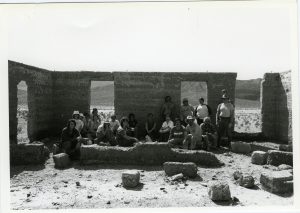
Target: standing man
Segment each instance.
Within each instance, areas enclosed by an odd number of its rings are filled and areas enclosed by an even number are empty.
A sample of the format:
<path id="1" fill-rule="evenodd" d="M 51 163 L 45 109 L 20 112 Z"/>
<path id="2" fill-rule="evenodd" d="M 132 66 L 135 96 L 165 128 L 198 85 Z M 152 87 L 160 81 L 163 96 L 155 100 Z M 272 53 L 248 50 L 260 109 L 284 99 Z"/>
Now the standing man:
<path id="1" fill-rule="evenodd" d="M 199 124 L 203 123 L 203 119 L 206 117 L 210 117 L 211 115 L 211 109 L 208 105 L 204 103 L 204 98 L 201 97 L 199 100 L 199 105 L 196 107 L 195 112 L 195 117 L 196 115 L 198 125 L 201 125 Z"/>
<path id="2" fill-rule="evenodd" d="M 225 94 L 223 94 L 222 99 L 223 103 L 219 104 L 217 109 L 216 118 L 216 123 L 218 127 L 218 148 L 221 144 L 220 145 L 222 139 L 226 141 L 224 145 L 227 146 L 229 146 L 231 139 L 232 133 L 232 129 L 234 122 L 234 107 L 229 101 L 229 97 Z"/>
<path id="3" fill-rule="evenodd" d="M 165 99 L 165 101 L 161 108 L 161 113 L 162 121 L 165 121 L 167 115 L 169 115 L 172 120 L 174 119 L 175 113 L 175 106 L 170 96 L 166 96 Z"/>
<path id="4" fill-rule="evenodd" d="M 188 103 L 188 99 L 186 98 L 183 99 L 183 104 L 180 109 L 180 117 L 182 124 L 182 125 L 186 127 L 187 125 L 187 119 L 186 121 L 187 116 L 193 116 L 194 111 L 194 107 L 192 106 Z"/>

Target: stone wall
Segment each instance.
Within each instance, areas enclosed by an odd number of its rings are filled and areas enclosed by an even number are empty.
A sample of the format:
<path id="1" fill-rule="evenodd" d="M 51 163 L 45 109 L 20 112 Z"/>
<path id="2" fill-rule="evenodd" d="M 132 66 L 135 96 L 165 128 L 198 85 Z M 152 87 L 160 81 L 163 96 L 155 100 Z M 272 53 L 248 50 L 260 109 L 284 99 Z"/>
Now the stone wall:
<path id="1" fill-rule="evenodd" d="M 261 91 L 261 99 L 262 127 L 262 131 L 265 136 L 270 139 L 277 141 L 281 143 L 292 143 L 292 106 L 291 83 L 291 73 L 289 70 L 288 72 L 278 73 L 266 73 L 262 82 Z"/>
<path id="2" fill-rule="evenodd" d="M 9 73 L 8 71 L 9 83 L 9 123 L 10 139 L 11 143 L 17 143 L 17 101 L 17 86 L 20 81 L 25 81 L 27 85 L 28 93 L 28 106 L 29 110 L 28 119 L 28 136 L 31 141 L 39 139 L 44 137 L 50 134 L 49 130 L 51 130 L 53 122 L 52 93 L 52 72 L 42 69 L 34 67 L 11 61 L 9 61 L 8 65 Z"/>
<path id="3" fill-rule="evenodd" d="M 213 113 L 212 121 L 215 122 L 215 115 L 217 106 L 220 101 L 222 89 L 227 89 L 229 95 L 234 103 L 236 73 L 175 73 L 153 72 L 86 72 L 61 72 L 49 71 L 15 62 L 9 60 L 9 80 L 10 136 L 12 143 L 16 143 L 17 129 L 17 120 L 16 116 L 17 106 L 17 85 L 21 80 L 25 80 L 28 86 L 28 102 L 29 110 L 28 133 L 30 141 L 37 140 L 47 136 L 56 136 L 60 134 L 61 130 L 66 124 L 67 120 L 71 118 L 73 110 L 78 110 L 82 112 L 88 112 L 90 107 L 90 91 L 91 81 L 114 81 L 115 85 L 115 111 L 118 119 L 132 112 L 136 114 L 136 117 L 139 122 L 139 136 L 144 136 L 144 125 L 147 113 L 152 112 L 155 116 L 158 128 L 162 121 L 159 114 L 165 96 L 170 95 L 177 108 L 178 114 L 181 103 L 181 81 L 199 81 L 207 83 L 207 102 L 211 106 Z"/>

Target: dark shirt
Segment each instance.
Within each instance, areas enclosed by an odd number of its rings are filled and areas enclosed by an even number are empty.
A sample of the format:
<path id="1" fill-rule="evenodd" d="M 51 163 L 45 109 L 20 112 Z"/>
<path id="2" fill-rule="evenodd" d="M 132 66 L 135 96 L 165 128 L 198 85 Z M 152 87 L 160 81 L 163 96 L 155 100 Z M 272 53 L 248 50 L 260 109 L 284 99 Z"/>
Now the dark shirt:
<path id="1" fill-rule="evenodd" d="M 202 130 L 202 134 L 205 135 L 207 133 L 209 133 L 214 134 L 216 131 L 216 129 L 213 124 L 209 123 L 202 123 L 200 126 Z"/>
<path id="2" fill-rule="evenodd" d="M 72 132 L 70 133 L 67 127 L 66 127 L 62 130 L 61 139 L 62 142 L 71 141 L 75 139 L 80 136 L 80 134 L 78 130 L 74 128 Z"/>
<path id="3" fill-rule="evenodd" d="M 178 139 L 184 139 L 184 136 L 186 132 L 186 130 L 184 126 L 181 126 L 178 130 L 177 128 L 176 126 L 171 129 L 171 130 L 169 139 L 173 139 L 171 138 Z"/>
<path id="4" fill-rule="evenodd" d="M 138 122 L 134 119 L 135 120 L 129 120 L 129 121 L 128 124 L 129 122 L 129 127 L 134 128 L 136 127 L 137 123 Z"/>

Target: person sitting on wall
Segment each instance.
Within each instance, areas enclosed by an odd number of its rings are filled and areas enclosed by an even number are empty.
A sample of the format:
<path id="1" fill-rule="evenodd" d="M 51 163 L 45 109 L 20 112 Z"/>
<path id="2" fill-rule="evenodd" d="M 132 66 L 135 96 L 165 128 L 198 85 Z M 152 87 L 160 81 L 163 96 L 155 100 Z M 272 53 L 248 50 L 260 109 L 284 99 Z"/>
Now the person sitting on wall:
<path id="1" fill-rule="evenodd" d="M 163 123 L 162 126 L 159 131 L 160 135 L 160 137 L 159 141 L 162 142 L 167 142 L 170 135 L 170 132 L 171 130 L 174 126 L 174 124 L 172 120 L 171 120 L 169 115 L 166 115 L 166 119 Z"/>
<path id="2" fill-rule="evenodd" d="M 192 116 L 188 116 L 187 118 L 187 122 L 188 124 L 186 128 L 187 134 L 186 140 L 184 141 L 184 145 L 183 143 L 185 149 L 192 149 L 202 148 L 202 131 L 200 127 L 196 122 L 195 124 L 195 118 Z"/>
<path id="3" fill-rule="evenodd" d="M 137 120 L 135 119 L 135 115 L 132 113 L 130 113 L 128 117 L 129 119 L 129 129 L 128 134 L 129 136 L 137 138 Z"/>
<path id="4" fill-rule="evenodd" d="M 110 145 L 114 146 L 117 145 L 115 137 L 112 130 L 110 126 L 110 122 L 109 121 L 105 121 L 102 125 L 99 126 L 96 133 L 97 133 L 97 137 L 94 142 L 100 145 Z"/>
<path id="5" fill-rule="evenodd" d="M 217 145 L 219 148 L 221 144 L 222 145 L 229 147 L 230 141 L 231 143 L 232 132 L 234 121 L 234 106 L 230 103 L 229 102 L 229 98 L 225 93 L 222 97 L 223 103 L 219 104 L 217 108 L 216 119 L 216 123 L 218 127 L 218 141 Z M 220 143 L 223 142 L 223 144 Z"/>
<path id="6" fill-rule="evenodd" d="M 131 137 L 127 135 L 127 131 L 129 127 L 129 125 L 128 121 L 129 121 L 127 117 L 123 117 L 120 122 L 120 126 L 117 130 L 116 139 L 118 145 L 124 147 L 132 146 L 139 141 L 137 140 L 139 139 L 132 137 Z"/>
<path id="7" fill-rule="evenodd" d="M 166 118 L 166 115 L 168 115 L 172 118 L 170 119 L 174 119 L 175 113 L 175 106 L 170 96 L 166 96 L 165 99 L 165 101 L 161 108 L 161 117 L 164 122 Z"/>
<path id="8" fill-rule="evenodd" d="M 187 134 L 185 127 L 182 125 L 181 124 L 181 120 L 179 118 L 175 118 L 175 125 L 171 130 L 169 137 L 168 143 L 170 147 L 174 148 L 177 147 L 182 148 L 183 146 L 183 142 L 186 140 Z"/>
<path id="9" fill-rule="evenodd" d="M 188 103 L 188 99 L 186 98 L 183 99 L 183 104 L 180 109 L 180 118 L 183 126 L 184 124 L 185 128 L 187 126 L 187 122 L 186 120 L 187 116 L 193 116 L 194 112 L 194 107 L 192 106 Z"/>
<path id="10" fill-rule="evenodd" d="M 76 126 L 75 127 L 79 132 L 80 133 L 83 127 L 83 123 L 81 119 L 80 121 L 80 115 L 79 111 L 74 111 L 72 117 L 75 121 L 76 122 Z"/>
<path id="11" fill-rule="evenodd" d="M 56 154 L 60 152 L 64 152 L 69 155 L 69 156 L 71 160 L 79 159 L 80 156 L 81 136 L 79 132 L 75 127 L 76 126 L 76 122 L 74 119 L 70 119 L 67 124 L 67 125 L 62 131 L 61 138 L 61 142 L 58 146 L 56 145 L 55 144 L 53 153 Z M 57 149 L 60 149 L 60 151 L 57 151 Z"/>
<path id="12" fill-rule="evenodd" d="M 96 138 L 96 132 L 101 123 L 101 119 L 99 115 L 98 116 L 98 112 L 97 108 L 93 108 L 91 116 L 92 126 L 92 137 L 95 138 Z"/>
<path id="13" fill-rule="evenodd" d="M 146 124 L 145 125 L 146 133 L 146 137 L 147 141 L 151 142 L 149 141 L 155 141 L 157 137 L 156 132 L 156 122 L 154 120 L 153 115 L 152 113 L 148 113 L 147 118 Z"/>
<path id="14" fill-rule="evenodd" d="M 204 98 L 201 97 L 199 100 L 199 105 L 196 107 L 195 112 L 195 117 L 196 115 L 198 125 L 201 125 L 199 124 L 203 123 L 203 119 L 206 117 L 210 117 L 211 115 L 211 109 L 208 105 L 204 103 Z"/>
<path id="15" fill-rule="evenodd" d="M 202 135 L 204 144 L 203 144 L 206 150 L 208 151 L 212 148 L 216 148 L 217 144 L 217 137 L 218 137 L 216 128 L 215 127 L 211 122 L 211 120 L 209 117 L 205 117 L 204 120 L 204 121 L 200 126 L 200 127 L 202 131 Z"/>
<path id="16" fill-rule="evenodd" d="M 119 128 L 120 124 L 120 122 L 116 119 L 116 115 L 112 114 L 114 115 L 111 115 L 110 127 L 113 132 L 113 133 L 115 136 L 118 128 Z"/>

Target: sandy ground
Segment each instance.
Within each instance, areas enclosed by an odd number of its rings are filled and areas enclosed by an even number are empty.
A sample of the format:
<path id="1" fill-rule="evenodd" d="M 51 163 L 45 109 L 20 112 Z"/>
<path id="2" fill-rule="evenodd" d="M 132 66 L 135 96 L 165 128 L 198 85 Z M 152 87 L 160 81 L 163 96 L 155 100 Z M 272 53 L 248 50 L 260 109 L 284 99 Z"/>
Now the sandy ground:
<path id="1" fill-rule="evenodd" d="M 48 159 L 45 166 L 17 166 L 11 168 L 11 190 L 10 192 L 12 209 L 42 209 L 87 208 L 158 207 L 183 207 L 224 206 L 248 206 L 289 205 L 293 205 L 293 195 L 280 196 L 272 194 L 262 189 L 259 183 L 260 172 L 274 169 L 275 167 L 263 168 L 265 167 L 251 164 L 250 156 L 232 153 L 224 150 L 216 155 L 217 157 L 225 163 L 225 166 L 218 168 L 206 168 L 198 167 L 198 177 L 181 182 L 172 182 L 166 177 L 162 167 L 102 165 L 83 166 L 78 162 L 74 162 L 70 168 L 63 170 L 54 169 L 54 163 L 52 158 Z M 213 179 L 228 181 L 232 195 L 240 200 L 237 202 L 226 202 L 216 203 L 211 201 L 208 196 L 206 184 Z M 134 189 L 126 189 L 121 186 L 121 177 L 122 171 L 136 169 L 140 171 L 141 175 L 141 182 L 140 186 Z M 253 189 L 244 188 L 235 183 L 232 174 L 237 170 L 253 175 L 255 179 L 256 187 Z M 79 187 L 76 182 L 80 183 Z"/>

